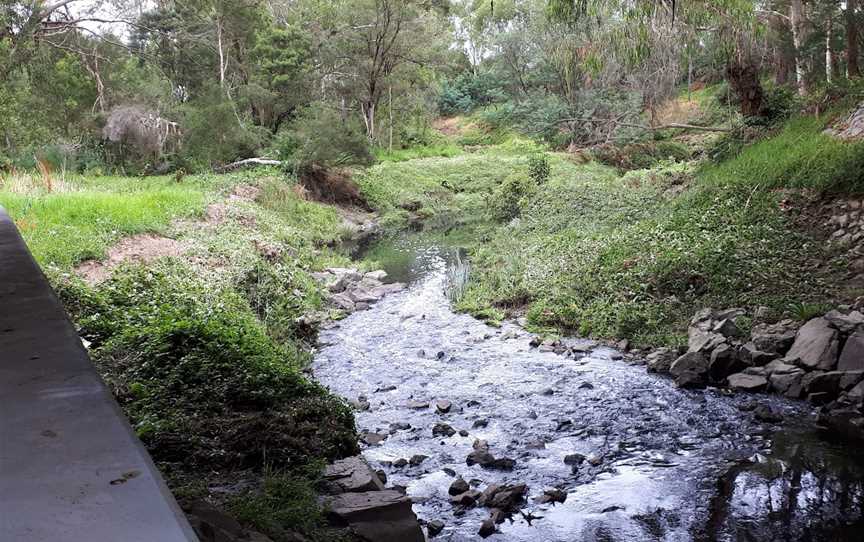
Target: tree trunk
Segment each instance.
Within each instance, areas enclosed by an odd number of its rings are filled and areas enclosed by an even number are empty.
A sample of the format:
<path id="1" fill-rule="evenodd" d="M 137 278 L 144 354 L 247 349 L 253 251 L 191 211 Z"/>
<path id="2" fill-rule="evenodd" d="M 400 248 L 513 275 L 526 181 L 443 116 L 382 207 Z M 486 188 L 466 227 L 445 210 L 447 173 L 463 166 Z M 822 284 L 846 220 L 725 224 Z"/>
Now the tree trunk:
<path id="1" fill-rule="evenodd" d="M 856 11 L 858 0 L 846 0 L 846 51 L 847 75 L 849 78 L 858 77 L 860 74 L 858 60 L 859 53 L 858 46 L 858 32 L 856 16 Z"/>
<path id="2" fill-rule="evenodd" d="M 832 46 L 833 32 L 833 13 L 830 13 L 828 17 L 826 30 L 825 51 L 825 72 L 826 80 L 829 84 L 833 81 L 834 72 L 833 72 L 835 64 L 834 51 Z"/>
<path id="3" fill-rule="evenodd" d="M 800 94 L 805 94 L 809 91 L 807 79 L 806 59 L 804 58 L 803 45 L 806 40 L 806 33 L 803 2 L 802 0 L 791 0 L 790 5 L 790 16 L 795 54 L 796 83 Z"/>
<path id="4" fill-rule="evenodd" d="M 794 62 L 794 60 L 789 53 L 787 48 L 781 44 L 774 48 L 775 82 L 776 85 L 780 86 L 788 84 L 790 79 L 790 75 Z"/>
<path id="5" fill-rule="evenodd" d="M 727 64 L 726 74 L 730 88 L 734 91 L 740 102 L 740 110 L 742 115 L 746 117 L 762 116 L 764 105 L 764 92 L 762 88 L 757 67 L 751 63 L 731 62 Z"/>
<path id="6" fill-rule="evenodd" d="M 361 108 L 366 131 L 366 135 L 370 142 L 374 140 L 375 134 L 375 112 L 376 104 L 372 101 L 361 103 Z"/>

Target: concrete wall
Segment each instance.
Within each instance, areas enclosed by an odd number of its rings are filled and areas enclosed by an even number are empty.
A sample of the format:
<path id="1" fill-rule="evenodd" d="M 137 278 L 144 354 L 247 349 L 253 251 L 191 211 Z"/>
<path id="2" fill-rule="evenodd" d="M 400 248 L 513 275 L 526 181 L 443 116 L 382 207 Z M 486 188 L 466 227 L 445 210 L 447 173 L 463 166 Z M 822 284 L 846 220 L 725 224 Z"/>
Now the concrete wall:
<path id="1" fill-rule="evenodd" d="M 42 273 L 28 251 L 14 224 L 0 207 L 0 542 L 184 542 L 197 540 L 148 455 L 95 370 L 70 321 Z"/>

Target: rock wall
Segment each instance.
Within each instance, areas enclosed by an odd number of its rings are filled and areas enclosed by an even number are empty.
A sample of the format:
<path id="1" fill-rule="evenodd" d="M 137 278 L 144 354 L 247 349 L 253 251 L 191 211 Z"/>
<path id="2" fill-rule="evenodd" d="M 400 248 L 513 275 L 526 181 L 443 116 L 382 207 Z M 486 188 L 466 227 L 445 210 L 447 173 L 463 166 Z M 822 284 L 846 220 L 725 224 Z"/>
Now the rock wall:
<path id="1" fill-rule="evenodd" d="M 864 315 L 861 311 L 863 300 L 852 306 L 842 306 L 801 325 L 791 320 L 770 323 L 757 321 L 749 335 L 744 333 L 735 322 L 746 314 L 743 309 L 714 310 L 705 308 L 692 318 L 688 332 L 688 347 L 686 352 L 677 357 L 669 350 L 658 350 L 647 357 L 649 370 L 670 373 L 679 387 L 702 387 L 708 385 L 718 385 L 745 392 L 771 392 L 795 399 L 804 399 L 821 406 L 820 417 L 824 423 L 847 436 L 864 440 Z"/>

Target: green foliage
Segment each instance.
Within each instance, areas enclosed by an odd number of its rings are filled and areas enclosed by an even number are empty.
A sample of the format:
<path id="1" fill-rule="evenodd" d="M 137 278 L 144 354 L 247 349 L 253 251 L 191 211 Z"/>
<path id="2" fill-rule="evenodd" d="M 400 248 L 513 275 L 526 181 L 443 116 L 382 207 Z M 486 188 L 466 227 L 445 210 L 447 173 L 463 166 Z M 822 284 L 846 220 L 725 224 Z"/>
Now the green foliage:
<path id="1" fill-rule="evenodd" d="M 326 524 L 317 501 L 317 494 L 314 487 L 315 478 L 312 474 L 313 469 L 306 469 L 311 472 L 291 473 L 267 473 L 262 487 L 248 491 L 232 498 L 228 508 L 237 520 L 252 527 L 276 540 L 281 540 L 293 533 L 299 532 L 314 536 L 315 531 Z"/>
<path id="2" fill-rule="evenodd" d="M 766 122 L 770 124 L 782 123 L 794 115 L 800 112 L 801 106 L 801 99 L 796 89 L 790 86 L 773 86 L 766 89 L 764 100 L 764 114 Z"/>
<path id="3" fill-rule="evenodd" d="M 508 101 L 481 111 L 478 116 L 483 125 L 492 131 L 500 131 L 515 130 L 556 147 L 566 146 L 570 141 L 568 134 L 562 133 L 560 121 L 573 116 L 566 102 L 559 97 L 552 95 L 532 95 L 518 101 Z"/>
<path id="4" fill-rule="evenodd" d="M 794 319 L 803 322 L 809 321 L 809 320 L 823 315 L 833 309 L 832 305 L 825 303 L 796 301 L 789 305 L 789 311 Z"/>
<path id="5" fill-rule="evenodd" d="M 201 98 L 188 104 L 185 108 L 184 122 L 184 160 L 188 160 L 191 169 L 195 170 L 255 156 L 269 135 L 268 131 L 239 116 L 236 105 L 226 98 L 219 88 L 213 87 Z"/>
<path id="6" fill-rule="evenodd" d="M 437 100 L 437 108 L 440 115 L 449 116 L 471 112 L 476 108 L 488 105 L 504 97 L 499 87 L 499 83 L 491 73 L 476 75 L 466 72 L 453 79 L 443 81 Z"/>
<path id="7" fill-rule="evenodd" d="M 375 148 L 375 155 L 376 161 L 393 162 L 399 162 L 421 158 L 444 157 L 453 157 L 463 153 L 462 149 L 458 146 L 451 142 L 436 145 L 411 147 L 403 149 L 395 149 L 391 152 L 383 148 Z"/>
<path id="8" fill-rule="evenodd" d="M 500 221 L 508 221 L 519 216 L 522 208 L 528 205 L 532 196 L 536 193 L 537 184 L 531 177 L 519 173 L 509 175 L 493 193 L 489 202 L 490 211 L 494 219 Z"/>
<path id="9" fill-rule="evenodd" d="M 301 112 L 291 126 L 291 131 L 282 133 L 276 143 L 280 158 L 291 163 L 297 171 L 314 164 L 326 167 L 348 165 L 369 164 L 372 160 L 368 140 L 357 122 L 341 118 L 338 112 L 321 103 L 316 103 Z"/>
<path id="10" fill-rule="evenodd" d="M 121 187 L 114 192 L 95 189 L 44 194 L 25 194 L 0 191 L 0 203 L 16 221 L 26 236 L 29 248 L 38 262 L 67 268 L 83 260 L 103 257 L 107 247 L 123 236 L 144 232 L 163 231 L 174 218 L 201 213 L 205 194 L 200 189 L 174 183 L 170 178 L 162 177 L 151 183 L 152 191 Z M 117 178 L 105 178 L 108 185 Z"/>

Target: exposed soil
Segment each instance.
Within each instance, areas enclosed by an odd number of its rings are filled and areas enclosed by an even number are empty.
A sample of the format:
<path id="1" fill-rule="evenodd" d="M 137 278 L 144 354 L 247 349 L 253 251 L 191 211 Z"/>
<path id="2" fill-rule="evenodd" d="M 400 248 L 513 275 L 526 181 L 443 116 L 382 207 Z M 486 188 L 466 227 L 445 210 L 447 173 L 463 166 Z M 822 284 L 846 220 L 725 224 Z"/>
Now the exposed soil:
<path id="1" fill-rule="evenodd" d="M 358 207 L 368 211 L 372 211 L 369 206 L 356 183 L 352 180 L 349 172 L 336 169 L 328 169 L 313 165 L 308 168 L 300 174 L 299 183 L 305 190 L 306 198 L 323 203 L 349 207 Z"/>
<path id="2" fill-rule="evenodd" d="M 451 118 L 442 118 L 436 119 L 433 123 L 433 127 L 446 136 L 456 136 L 461 135 L 460 117 L 453 117 Z"/>
<path id="3" fill-rule="evenodd" d="M 125 262 L 149 263 L 159 258 L 180 256 L 184 251 L 184 245 L 176 240 L 152 234 L 140 234 L 122 239 L 108 251 L 108 256 L 104 261 L 88 260 L 75 267 L 75 273 L 84 279 L 87 283 L 92 285 L 100 283 L 109 277 L 112 270 Z"/>

